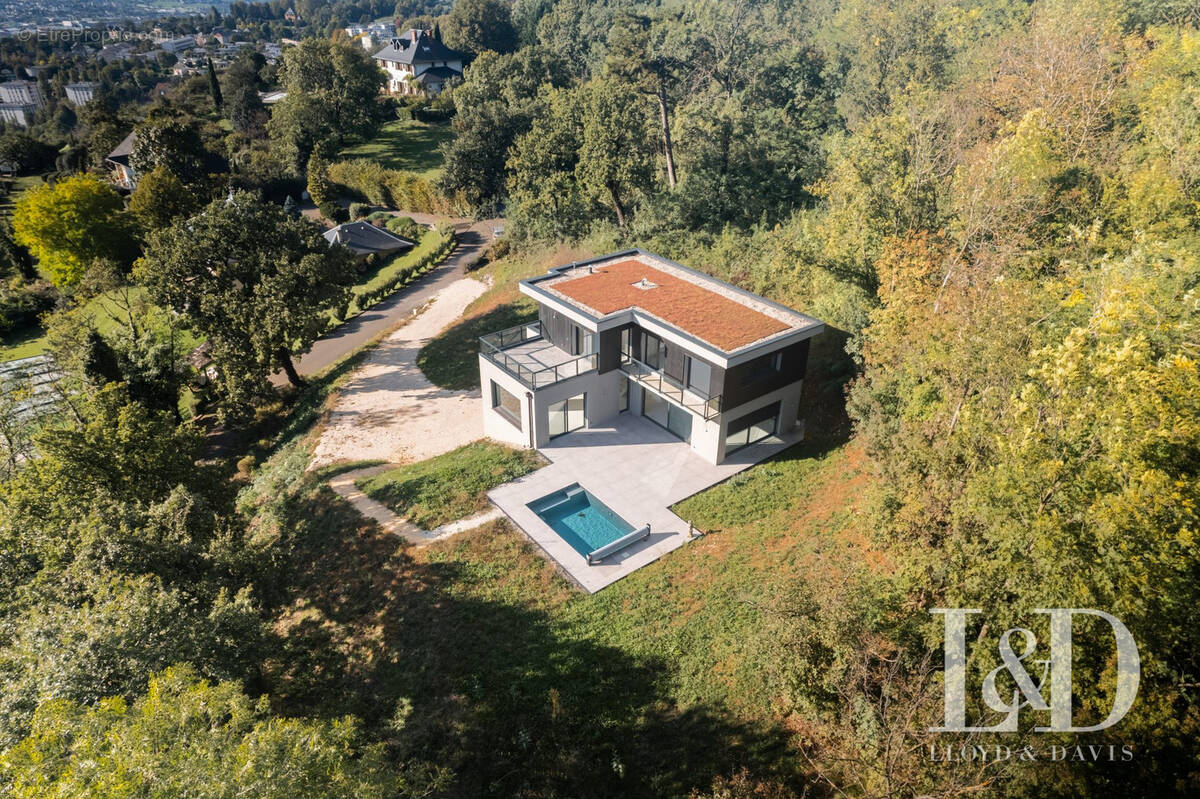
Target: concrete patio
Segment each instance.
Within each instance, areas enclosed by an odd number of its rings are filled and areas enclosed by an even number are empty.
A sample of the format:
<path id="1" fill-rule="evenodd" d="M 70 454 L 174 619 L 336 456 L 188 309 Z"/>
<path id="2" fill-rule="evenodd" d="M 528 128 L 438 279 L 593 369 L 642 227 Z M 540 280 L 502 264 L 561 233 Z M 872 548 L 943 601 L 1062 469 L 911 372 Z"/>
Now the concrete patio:
<path id="1" fill-rule="evenodd" d="M 772 437 L 735 453 L 716 467 L 702 459 L 686 444 L 643 417 L 625 413 L 608 422 L 556 438 L 540 451 L 552 462 L 548 466 L 490 491 L 488 497 L 587 593 L 596 592 L 688 542 L 688 523 L 670 511 L 670 506 L 717 483 L 797 443 L 804 436 L 800 429 L 784 437 Z M 592 566 L 528 507 L 528 503 L 574 483 L 578 483 L 634 527 L 650 524 L 650 538 L 633 545 Z"/>

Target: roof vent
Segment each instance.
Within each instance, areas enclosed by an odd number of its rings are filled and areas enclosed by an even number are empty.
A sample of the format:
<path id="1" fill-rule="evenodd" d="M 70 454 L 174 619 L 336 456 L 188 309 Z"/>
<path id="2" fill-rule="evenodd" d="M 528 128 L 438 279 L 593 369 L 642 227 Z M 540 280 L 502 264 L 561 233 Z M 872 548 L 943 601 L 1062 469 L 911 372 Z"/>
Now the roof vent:
<path id="1" fill-rule="evenodd" d="M 644 277 L 632 284 L 630 284 L 634 287 L 642 290 L 646 290 L 656 288 L 657 284 L 653 283 Z"/>

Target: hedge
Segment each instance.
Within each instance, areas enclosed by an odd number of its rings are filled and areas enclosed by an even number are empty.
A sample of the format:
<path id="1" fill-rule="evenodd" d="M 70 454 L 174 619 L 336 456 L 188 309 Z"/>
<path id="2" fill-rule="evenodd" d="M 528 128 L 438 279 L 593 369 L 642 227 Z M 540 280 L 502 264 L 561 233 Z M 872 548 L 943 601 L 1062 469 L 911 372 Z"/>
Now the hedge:
<path id="1" fill-rule="evenodd" d="M 443 261 L 455 247 L 456 241 L 453 225 L 438 225 L 437 232 L 444 239 L 437 248 L 417 261 L 401 269 L 383 284 L 356 294 L 350 303 L 337 314 L 339 321 L 331 321 L 330 328 L 367 310 L 426 273 Z"/>
<path id="2" fill-rule="evenodd" d="M 430 182 L 412 173 L 385 168 L 378 163 L 367 159 L 355 159 L 328 164 L 327 174 L 336 191 L 356 197 L 373 205 L 382 205 L 390 208 L 437 214 L 446 214 L 454 212 L 450 202 L 436 191 Z"/>

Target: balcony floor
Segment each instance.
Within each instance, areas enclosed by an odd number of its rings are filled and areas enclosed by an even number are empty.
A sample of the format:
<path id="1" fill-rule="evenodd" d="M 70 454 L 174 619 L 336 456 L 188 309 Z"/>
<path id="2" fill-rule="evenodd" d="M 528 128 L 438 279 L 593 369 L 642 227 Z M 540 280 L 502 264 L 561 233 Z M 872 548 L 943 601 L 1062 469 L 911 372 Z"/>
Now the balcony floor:
<path id="1" fill-rule="evenodd" d="M 576 359 L 577 357 L 554 345 L 545 339 L 535 339 L 503 349 L 503 354 L 511 358 L 522 366 L 532 371 L 536 371 L 549 367 L 557 366 Z"/>

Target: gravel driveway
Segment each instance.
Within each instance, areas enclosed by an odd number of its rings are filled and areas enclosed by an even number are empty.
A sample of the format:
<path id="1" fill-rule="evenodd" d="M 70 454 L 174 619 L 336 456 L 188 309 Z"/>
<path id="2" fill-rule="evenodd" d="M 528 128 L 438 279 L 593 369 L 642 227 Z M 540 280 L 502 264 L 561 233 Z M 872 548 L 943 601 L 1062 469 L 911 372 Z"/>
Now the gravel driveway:
<path id="1" fill-rule="evenodd" d="M 430 383 L 416 365 L 416 356 L 427 341 L 458 320 L 468 305 L 486 290 L 485 284 L 471 278 L 462 278 L 445 286 L 423 313 L 382 341 L 342 388 L 315 450 L 311 468 L 344 461 L 381 459 L 393 464 L 424 460 L 483 437 L 479 390 L 459 391 L 444 390 Z"/>

